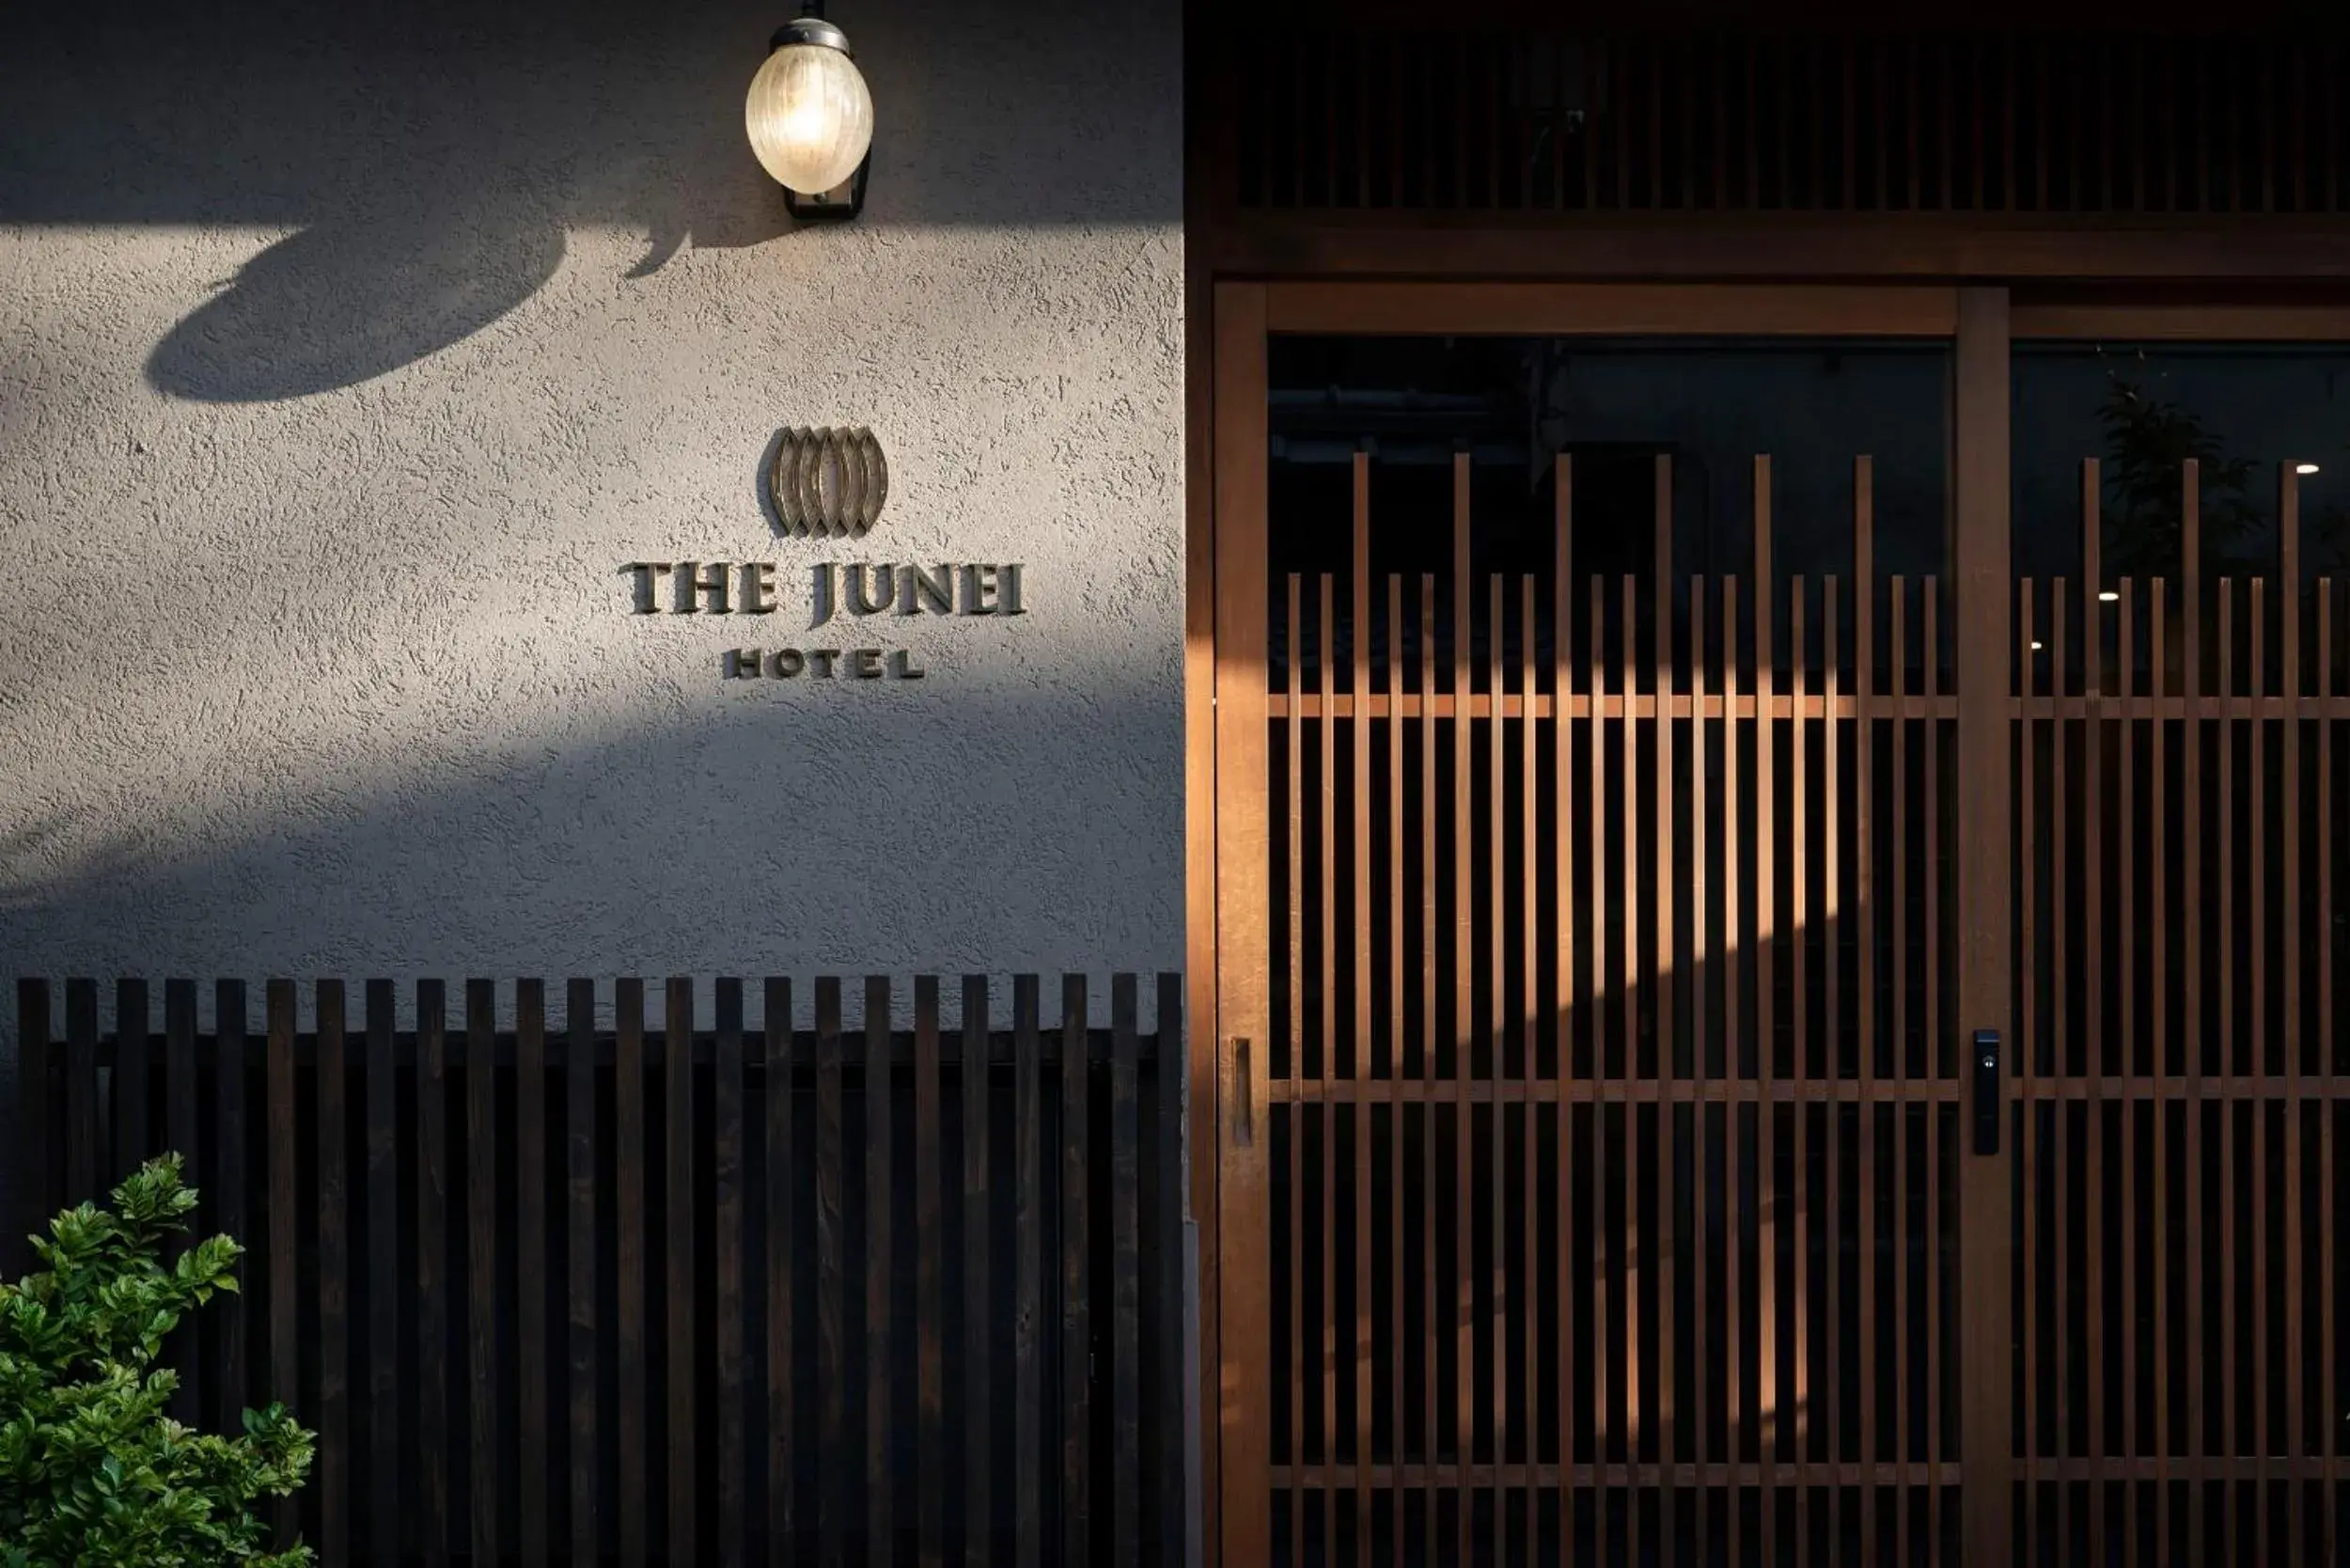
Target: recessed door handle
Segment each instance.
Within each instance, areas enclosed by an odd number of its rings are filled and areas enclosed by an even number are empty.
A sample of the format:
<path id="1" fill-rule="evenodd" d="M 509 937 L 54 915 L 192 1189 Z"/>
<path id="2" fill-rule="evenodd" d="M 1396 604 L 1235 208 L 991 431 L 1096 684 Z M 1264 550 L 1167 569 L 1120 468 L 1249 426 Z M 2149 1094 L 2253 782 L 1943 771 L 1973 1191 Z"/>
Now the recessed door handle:
<path id="1" fill-rule="evenodd" d="M 1973 1052 L 1976 1085 L 1976 1114 L 1975 1154 L 1995 1155 L 1999 1152 L 2001 1124 L 2005 1114 L 1999 1092 L 2000 1035 L 1998 1030 L 1981 1029 L 1973 1035 Z"/>
<path id="2" fill-rule="evenodd" d="M 1246 1148 L 1253 1145 L 1253 1079 L 1250 1041 L 1244 1036 L 1232 1039 L 1230 1058 L 1233 1080 L 1231 1137 L 1235 1147 Z"/>

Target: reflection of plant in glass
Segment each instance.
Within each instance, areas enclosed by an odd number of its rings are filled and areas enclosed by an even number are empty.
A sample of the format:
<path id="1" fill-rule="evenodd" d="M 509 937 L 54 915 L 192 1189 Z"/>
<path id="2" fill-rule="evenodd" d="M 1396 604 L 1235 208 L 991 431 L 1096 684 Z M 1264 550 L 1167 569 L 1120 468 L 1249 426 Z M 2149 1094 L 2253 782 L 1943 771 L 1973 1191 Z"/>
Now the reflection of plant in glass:
<path id="1" fill-rule="evenodd" d="M 2311 520 L 2311 534 L 2313 558 L 2318 570 L 2350 570 L 2350 509 L 2339 501 L 2328 504 Z"/>
<path id="2" fill-rule="evenodd" d="M 2104 469 L 2105 499 L 2116 534 L 2116 567 L 2123 575 L 2156 575 L 2178 570 L 2182 525 L 2182 468 L 2188 459 L 2200 463 L 2201 526 L 2214 544 L 2222 574 L 2251 555 L 2251 542 L 2262 530 L 2262 518 L 2250 495 L 2256 469 L 2252 459 L 2227 456 L 2219 439 L 2206 431 L 2200 416 L 2179 405 L 2154 399 L 2134 383 L 2116 375 L 2099 416 L 2108 447 Z"/>

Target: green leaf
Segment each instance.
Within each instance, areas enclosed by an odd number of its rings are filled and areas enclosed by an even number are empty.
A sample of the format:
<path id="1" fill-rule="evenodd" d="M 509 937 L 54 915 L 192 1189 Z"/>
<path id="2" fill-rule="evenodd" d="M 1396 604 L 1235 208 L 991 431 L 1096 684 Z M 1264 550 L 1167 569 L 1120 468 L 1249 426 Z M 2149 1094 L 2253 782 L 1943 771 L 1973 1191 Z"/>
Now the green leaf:
<path id="1" fill-rule="evenodd" d="M 182 1183 L 176 1155 L 146 1164 L 117 1187 L 110 1209 L 84 1204 L 56 1216 L 34 1247 L 41 1270 L 0 1290 L 0 1568 L 211 1568 L 275 1563 L 306 1568 L 314 1558 L 300 1543 L 272 1554 L 270 1531 L 253 1511 L 259 1498 L 290 1495 L 306 1482 L 316 1442 L 278 1403 L 243 1415 L 242 1435 L 231 1437 L 193 1431 L 167 1414 L 180 1377 L 163 1358 L 171 1333 L 218 1291 L 236 1289 L 233 1268 L 243 1250 L 227 1235 L 193 1243 L 167 1263 L 162 1256 L 165 1237 L 185 1228 L 198 1196 Z"/>

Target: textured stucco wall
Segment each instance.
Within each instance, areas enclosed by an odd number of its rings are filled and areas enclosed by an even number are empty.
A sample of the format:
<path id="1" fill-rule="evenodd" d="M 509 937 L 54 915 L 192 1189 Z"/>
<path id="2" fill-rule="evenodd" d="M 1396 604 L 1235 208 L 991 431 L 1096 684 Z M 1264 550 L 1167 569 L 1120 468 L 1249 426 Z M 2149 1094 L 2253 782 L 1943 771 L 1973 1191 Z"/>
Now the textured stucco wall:
<path id="1" fill-rule="evenodd" d="M 873 86 L 881 125 L 870 208 L 856 226 L 792 230 L 741 137 L 741 95 L 787 4 L 543 4 L 38 8 L 0 55 L 0 514 L 8 588 L 0 625 L 0 952 L 10 974 L 717 974 L 1173 966 L 1181 961 L 1181 447 L 1180 8 L 1172 0 L 1044 0 L 1017 7 L 904 0 L 835 5 Z M 905 646 L 930 671 L 923 682 L 722 682 L 719 651 L 804 631 L 807 564 L 854 559 L 1024 561 L 1026 616 L 807 634 L 802 646 Z M 859 547 L 777 540 L 755 488 L 762 447 L 781 424 L 870 423 L 887 447 L 894 491 L 880 527 Z M 766 621 L 630 616 L 626 560 L 776 560 L 784 610 Z"/>

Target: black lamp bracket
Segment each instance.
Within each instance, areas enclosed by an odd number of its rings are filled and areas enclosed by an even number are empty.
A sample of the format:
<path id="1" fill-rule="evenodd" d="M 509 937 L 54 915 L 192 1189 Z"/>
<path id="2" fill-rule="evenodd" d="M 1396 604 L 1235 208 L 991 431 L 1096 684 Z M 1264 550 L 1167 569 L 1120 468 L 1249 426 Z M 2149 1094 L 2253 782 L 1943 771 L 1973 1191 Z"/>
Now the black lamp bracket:
<path id="1" fill-rule="evenodd" d="M 858 216 L 864 204 L 871 163 L 870 150 L 849 180 L 833 191 L 807 196 L 785 188 L 786 212 L 797 222 L 844 221 Z M 809 44 L 832 48 L 854 58 L 844 31 L 823 18 L 823 0 L 803 0 L 800 15 L 777 29 L 770 40 L 770 54 L 788 45 Z"/>
<path id="2" fill-rule="evenodd" d="M 844 221 L 858 216 L 864 204 L 872 155 L 870 150 L 849 180 L 842 186 L 812 197 L 783 188 L 787 212 L 797 222 Z"/>

